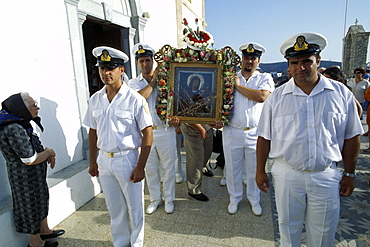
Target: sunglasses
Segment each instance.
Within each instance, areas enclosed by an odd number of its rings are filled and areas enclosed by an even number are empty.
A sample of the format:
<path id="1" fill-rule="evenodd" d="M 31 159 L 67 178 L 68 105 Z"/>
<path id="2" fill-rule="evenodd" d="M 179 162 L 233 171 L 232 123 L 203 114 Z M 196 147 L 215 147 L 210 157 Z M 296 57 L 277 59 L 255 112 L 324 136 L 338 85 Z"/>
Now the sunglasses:
<path id="1" fill-rule="evenodd" d="M 361 72 L 356 72 L 353 74 L 364 74 Z"/>

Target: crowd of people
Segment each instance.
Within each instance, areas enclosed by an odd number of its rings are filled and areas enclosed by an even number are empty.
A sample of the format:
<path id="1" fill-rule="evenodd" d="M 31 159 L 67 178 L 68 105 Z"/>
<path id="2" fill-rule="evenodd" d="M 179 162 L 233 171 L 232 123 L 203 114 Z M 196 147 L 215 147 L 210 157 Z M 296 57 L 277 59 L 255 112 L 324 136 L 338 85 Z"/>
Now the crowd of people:
<path id="1" fill-rule="evenodd" d="M 275 90 L 273 79 L 269 73 L 261 73 L 257 69 L 266 47 L 253 41 L 242 44 L 239 49 L 242 55 L 241 68 L 235 78 L 234 108 L 232 116 L 227 124 L 217 121 L 213 124 L 184 123 L 175 117 L 168 124 L 159 118 L 156 110 L 158 72 L 154 67 L 154 49 L 147 44 L 139 43 L 134 46 L 132 51 L 141 74 L 125 83 L 122 78 L 128 57 L 124 52 L 107 46 L 96 47 L 92 52 L 96 58 L 100 77 L 105 86 L 91 97 L 83 124 L 89 128 L 90 176 L 99 177 L 111 221 L 111 232 L 114 246 L 143 246 L 144 236 L 144 214 L 154 214 L 163 201 L 165 213 L 172 214 L 175 210 L 175 183 L 181 183 L 183 179 L 179 149 L 181 144 L 179 133 L 183 135 L 186 151 L 186 183 L 189 197 L 202 202 L 209 200 L 202 189 L 202 175 L 213 176 L 207 165 L 212 152 L 214 129 L 222 129 L 223 154 L 225 161 L 224 176 L 221 185 L 226 185 L 229 196 L 228 214 L 236 214 L 246 185 L 245 197 L 250 202 L 252 214 L 262 216 L 263 210 L 260 204 L 260 191 L 267 192 L 270 187 L 270 182 L 266 173 L 266 162 L 268 157 L 273 159 L 271 174 L 273 179 L 281 240 L 281 246 L 301 246 L 302 229 L 304 221 L 307 233 L 307 246 L 332 246 L 339 218 L 340 196 L 350 196 L 354 188 L 355 167 L 360 148 L 360 135 L 364 133 L 360 120 L 362 109 L 367 112 L 366 100 L 370 100 L 369 82 L 365 79 L 365 71 L 360 68 L 354 69 L 355 78 L 345 84 L 339 68 L 335 67 L 319 72 L 321 58 L 320 53 L 328 43 L 323 35 L 315 33 L 299 33 L 288 38 L 281 46 L 280 51 L 287 60 L 291 79 Z M 37 104 L 28 94 L 22 93 L 11 96 L 2 103 L 2 115 L 0 121 L 0 148 L 6 160 L 13 198 L 15 223 L 17 232 L 30 234 L 29 247 L 57 246 L 58 242 L 52 239 L 63 234 L 64 230 L 50 230 L 47 224 L 48 202 L 48 190 L 46 182 L 46 167 L 48 162 L 54 168 L 56 155 L 53 149 L 43 147 L 31 128 L 31 119 L 42 129 Z M 150 205 L 144 210 L 144 177 L 150 194 Z M 337 168 L 337 162 L 342 160 L 344 168 L 342 175 Z M 24 200 L 25 190 L 29 198 Z M 27 185 L 36 183 L 37 187 Z M 22 173 L 21 179 L 17 174 Z"/>

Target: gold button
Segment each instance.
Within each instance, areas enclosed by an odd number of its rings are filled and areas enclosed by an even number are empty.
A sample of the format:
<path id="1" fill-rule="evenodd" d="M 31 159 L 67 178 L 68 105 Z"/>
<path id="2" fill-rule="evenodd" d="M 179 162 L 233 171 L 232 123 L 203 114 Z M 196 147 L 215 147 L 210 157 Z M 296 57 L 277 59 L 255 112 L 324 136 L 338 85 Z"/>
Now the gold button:
<path id="1" fill-rule="evenodd" d="M 244 130 L 250 130 L 250 127 L 244 127 Z"/>
<path id="2" fill-rule="evenodd" d="M 113 158 L 114 157 L 114 153 L 112 152 L 108 152 L 108 157 Z"/>

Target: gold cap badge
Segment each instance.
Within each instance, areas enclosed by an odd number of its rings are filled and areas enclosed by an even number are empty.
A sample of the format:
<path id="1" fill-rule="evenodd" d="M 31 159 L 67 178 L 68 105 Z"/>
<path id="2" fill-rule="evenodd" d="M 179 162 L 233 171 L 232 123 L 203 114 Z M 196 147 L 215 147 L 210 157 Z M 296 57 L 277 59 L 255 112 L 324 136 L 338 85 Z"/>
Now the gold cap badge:
<path id="1" fill-rule="evenodd" d="M 137 51 L 138 54 L 145 53 L 145 50 L 144 50 L 142 45 L 141 45 L 139 46 L 138 47 L 138 53 Z"/>
<path id="2" fill-rule="evenodd" d="M 294 47 L 294 50 L 297 51 L 307 50 L 308 48 L 308 42 L 307 44 L 306 40 L 304 36 L 298 36 L 296 40 L 296 42 L 293 47 Z"/>
<path id="3" fill-rule="evenodd" d="M 248 53 L 253 53 L 255 50 L 253 46 L 253 44 L 249 44 L 246 50 Z"/>
<path id="4" fill-rule="evenodd" d="M 108 51 L 107 50 L 103 50 L 102 53 L 101 57 L 100 58 L 101 61 L 109 61 L 107 62 L 111 61 L 111 56 L 110 56 Z"/>

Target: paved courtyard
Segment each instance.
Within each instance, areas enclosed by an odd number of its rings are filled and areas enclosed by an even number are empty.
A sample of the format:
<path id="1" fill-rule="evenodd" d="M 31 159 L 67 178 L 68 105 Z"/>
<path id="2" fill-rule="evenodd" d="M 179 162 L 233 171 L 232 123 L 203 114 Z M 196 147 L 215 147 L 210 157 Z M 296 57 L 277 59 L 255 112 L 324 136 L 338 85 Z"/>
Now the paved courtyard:
<path id="1" fill-rule="evenodd" d="M 202 246 L 206 247 L 229 246 L 248 246 L 253 247 L 274 246 L 274 233 L 272 221 L 270 198 L 268 194 L 261 193 L 261 204 L 263 208 L 263 215 L 259 217 L 253 215 L 250 205 L 245 198 L 240 202 L 238 211 L 235 215 L 231 215 L 226 211 L 229 201 L 226 187 L 220 187 L 219 182 L 222 175 L 222 170 L 218 168 L 214 170 L 215 177 L 203 177 L 203 192 L 211 199 L 207 202 L 199 202 L 187 195 L 186 183 L 176 184 L 176 191 L 175 210 L 173 214 L 165 214 L 163 203 L 156 212 L 145 217 L 145 236 L 144 243 L 145 247 L 172 246 Z M 56 228 L 66 229 L 66 233 L 58 239 L 60 246 L 77 247 L 90 247 L 95 246 L 104 247 L 113 246 L 109 226 L 110 219 L 106 208 L 103 193 L 99 195 L 62 222 Z M 149 205 L 150 201 L 148 192 L 145 185 L 145 208 Z M 217 155 L 213 154 L 211 162 L 214 163 Z M 183 152 L 183 165 L 185 168 L 185 152 Z"/>

